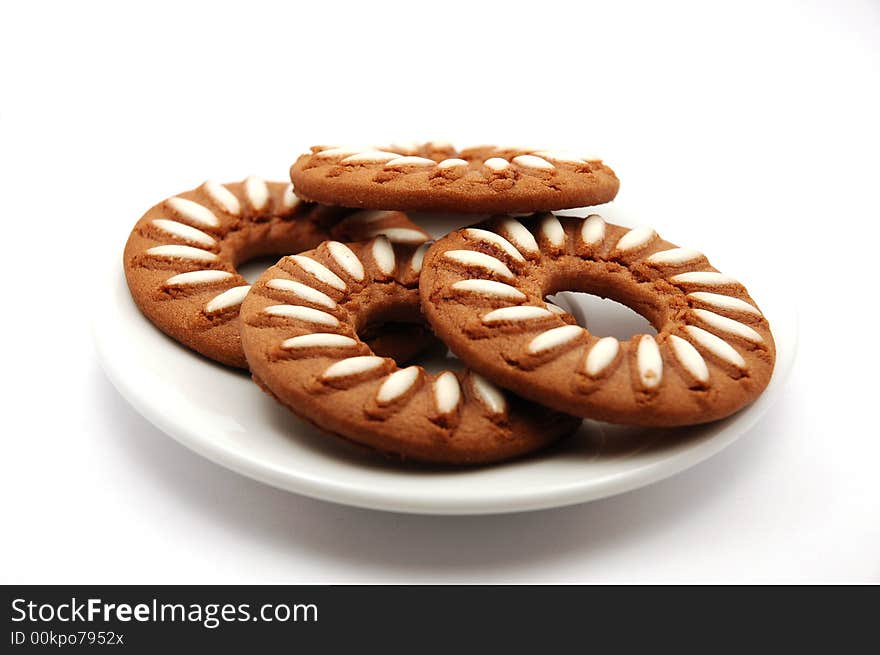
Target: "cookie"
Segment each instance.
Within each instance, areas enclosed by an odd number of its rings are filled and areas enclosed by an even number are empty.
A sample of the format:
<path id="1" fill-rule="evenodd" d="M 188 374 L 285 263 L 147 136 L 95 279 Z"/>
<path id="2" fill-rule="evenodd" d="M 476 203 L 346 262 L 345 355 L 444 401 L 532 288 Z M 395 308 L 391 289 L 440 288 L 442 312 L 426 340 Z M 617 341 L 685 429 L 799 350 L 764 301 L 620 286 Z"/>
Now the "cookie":
<path id="1" fill-rule="evenodd" d="M 124 270 L 132 296 L 144 315 L 169 336 L 210 358 L 231 366 L 246 368 L 238 331 L 239 305 L 250 287 L 236 269 L 238 264 L 258 256 L 294 253 L 312 248 L 328 238 L 363 239 L 381 233 L 405 243 L 423 243 L 429 236 L 400 212 L 356 212 L 303 203 L 294 195 L 292 185 L 250 177 L 240 183 L 222 184 L 206 182 L 197 188 L 164 200 L 146 212 L 133 229 L 124 250 Z M 418 349 L 420 334 L 407 325 L 401 335 L 410 337 L 404 342 L 409 350 Z"/>
<path id="2" fill-rule="evenodd" d="M 713 268 L 702 253 L 664 241 L 651 227 L 626 228 L 608 223 L 596 214 L 580 220 L 547 214 L 526 218 L 498 217 L 451 233 L 434 244 L 426 254 L 420 286 L 423 310 L 435 332 L 464 363 L 499 385 L 557 410 L 605 421 L 653 426 L 673 426 L 702 423 L 728 416 L 754 400 L 769 383 L 775 360 L 775 345 L 768 323 L 742 284 Z M 657 335 L 639 334 L 624 342 L 591 334 L 582 327 L 568 325 L 542 305 L 545 295 L 563 290 L 582 291 L 619 301 L 647 318 L 656 329 Z"/>
<path id="3" fill-rule="evenodd" d="M 329 432 L 374 449 L 406 459 L 445 464 L 479 464 L 499 461 L 534 451 L 573 431 L 580 423 L 580 419 L 546 409 L 504 391 L 470 371 L 433 374 L 416 365 L 400 368 L 393 359 L 377 356 L 359 335 L 375 321 L 422 322 L 417 284 L 426 247 L 391 243 L 385 236 L 359 243 L 326 242 L 313 251 L 283 258 L 264 273 L 254 285 L 242 304 L 241 339 L 254 380 L 294 413 Z"/>
<path id="4" fill-rule="evenodd" d="M 300 156 L 291 168 L 290 175 L 299 196 L 304 199 L 331 205 L 366 208 L 467 213 L 510 213 L 544 211 L 601 204 L 613 200 L 620 184 L 613 171 L 599 160 L 557 152 L 509 147 L 483 146 L 458 151 L 450 145 L 430 142 L 415 146 L 360 147 L 314 146 L 311 153 Z"/>

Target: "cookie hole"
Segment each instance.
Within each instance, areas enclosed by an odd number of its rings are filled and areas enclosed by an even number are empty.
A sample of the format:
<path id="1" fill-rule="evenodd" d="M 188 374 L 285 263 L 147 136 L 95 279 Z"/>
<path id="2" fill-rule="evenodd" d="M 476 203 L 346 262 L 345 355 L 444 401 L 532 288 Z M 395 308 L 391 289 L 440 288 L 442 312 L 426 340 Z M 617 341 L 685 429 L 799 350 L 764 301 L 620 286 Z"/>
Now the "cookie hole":
<path id="1" fill-rule="evenodd" d="M 392 321 L 370 321 L 358 330 L 358 337 L 367 344 L 376 355 L 393 358 L 400 368 L 416 364 L 421 366 L 430 373 L 437 373 L 448 370 L 455 371 L 463 370 L 465 366 L 448 348 L 445 344 L 434 336 L 430 329 L 423 324 L 406 321 Z"/>
<path id="2" fill-rule="evenodd" d="M 359 337 L 368 344 L 375 354 L 392 358 L 401 367 L 418 364 L 431 373 L 438 373 L 446 370 L 457 371 L 465 368 L 464 364 L 438 339 L 433 335 L 429 329 L 419 324 L 392 321 L 383 323 L 371 323 L 357 332 Z"/>
<path id="3" fill-rule="evenodd" d="M 614 300 L 583 292 L 564 291 L 555 295 L 556 301 L 573 315 L 580 326 L 588 329 L 591 334 L 598 337 L 612 336 L 622 341 L 639 334 L 657 335 L 657 331 L 647 319 L 629 307 Z"/>
<path id="4" fill-rule="evenodd" d="M 420 354 L 414 363 L 417 363 L 430 373 L 436 374 L 445 371 L 459 371 L 465 368 L 464 363 L 460 360 L 441 342 L 438 340 Z"/>
<path id="5" fill-rule="evenodd" d="M 236 266 L 239 273 L 248 283 L 252 284 L 269 268 L 277 263 L 282 255 L 266 255 L 253 258 Z"/>

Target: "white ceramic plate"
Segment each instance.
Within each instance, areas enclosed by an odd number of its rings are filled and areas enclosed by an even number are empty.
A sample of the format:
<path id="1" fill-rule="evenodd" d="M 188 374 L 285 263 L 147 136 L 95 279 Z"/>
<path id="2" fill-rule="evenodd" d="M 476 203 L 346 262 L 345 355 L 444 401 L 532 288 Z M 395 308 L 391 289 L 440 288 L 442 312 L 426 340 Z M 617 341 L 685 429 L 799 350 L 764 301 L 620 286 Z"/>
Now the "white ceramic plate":
<path id="1" fill-rule="evenodd" d="M 158 331 L 139 313 L 130 296 L 117 258 L 96 309 L 94 331 L 101 364 L 117 389 L 145 418 L 184 445 L 220 465 L 285 490 L 338 503 L 399 512 L 443 514 L 473 514 L 524 511 L 580 503 L 637 488 L 678 473 L 712 456 L 747 432 L 774 402 L 793 363 L 797 336 L 796 314 L 786 295 L 763 284 L 752 292 L 771 324 L 778 349 L 775 373 L 765 393 L 752 405 L 730 418 L 709 425 L 674 429 L 650 429 L 615 426 L 587 421 L 575 436 L 542 453 L 510 463 L 469 470 L 452 470 L 400 464 L 323 433 L 296 418 L 255 386 L 246 373 L 230 370 L 188 351 Z M 601 321 L 606 329 L 609 320 L 597 314 L 604 306 L 590 304 L 590 322 Z M 616 206 L 601 211 L 615 222 L 627 224 Z M 445 228 L 427 216 L 425 226 L 438 234 Z"/>

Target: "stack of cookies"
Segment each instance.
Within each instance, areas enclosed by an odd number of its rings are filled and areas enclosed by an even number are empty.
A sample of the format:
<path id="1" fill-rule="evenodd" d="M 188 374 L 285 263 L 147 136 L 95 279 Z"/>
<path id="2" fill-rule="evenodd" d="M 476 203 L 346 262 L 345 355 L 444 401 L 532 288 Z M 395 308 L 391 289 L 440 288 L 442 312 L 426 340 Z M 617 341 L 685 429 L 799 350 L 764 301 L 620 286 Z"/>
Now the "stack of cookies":
<path id="1" fill-rule="evenodd" d="M 484 146 L 462 150 L 432 141 L 423 145 L 375 147 L 316 146 L 291 166 L 289 183 L 250 178 L 232 184 L 207 183 L 158 203 L 137 222 L 124 251 L 125 274 L 135 302 L 150 321 L 179 342 L 226 365 L 249 369 L 257 384 L 300 417 L 333 434 L 401 458 L 448 464 L 480 464 L 504 460 L 537 450 L 576 430 L 583 418 L 647 426 L 680 426 L 717 420 L 740 410 L 764 391 L 773 370 L 776 352 L 768 323 L 741 283 L 713 268 L 703 253 L 664 241 L 653 228 L 617 226 L 586 210 L 582 217 L 556 216 L 553 211 L 603 204 L 614 199 L 620 182 L 612 170 L 599 160 L 558 152 Z M 586 292 L 619 301 L 649 319 L 657 334 L 638 334 L 625 341 L 590 333 L 547 297 L 562 290 Z M 433 241 L 408 212 L 475 214 L 473 224 Z M 439 338 L 468 368 L 432 374 L 411 361 Z M 245 260 L 268 255 L 282 256 L 251 286 L 235 269 Z"/>

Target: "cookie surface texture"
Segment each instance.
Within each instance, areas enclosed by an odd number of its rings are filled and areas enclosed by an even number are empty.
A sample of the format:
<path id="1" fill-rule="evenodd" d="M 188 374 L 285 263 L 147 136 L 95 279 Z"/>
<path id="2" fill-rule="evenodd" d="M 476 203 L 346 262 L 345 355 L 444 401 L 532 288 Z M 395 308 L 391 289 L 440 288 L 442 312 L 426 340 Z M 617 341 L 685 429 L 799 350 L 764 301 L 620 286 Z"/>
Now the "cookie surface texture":
<path id="1" fill-rule="evenodd" d="M 124 249 L 124 270 L 133 299 L 146 317 L 169 336 L 210 358 L 228 365 L 245 368 L 246 364 L 239 337 L 238 318 L 240 305 L 250 287 L 236 269 L 237 264 L 259 256 L 293 253 L 312 248 L 328 238 L 363 239 L 386 231 L 391 239 L 400 239 L 407 243 L 422 243 L 429 236 L 400 212 L 355 212 L 303 203 L 294 195 L 292 184 L 251 177 L 239 183 L 223 184 L 206 182 L 197 188 L 167 199 L 154 206 L 136 223 Z"/>
<path id="2" fill-rule="evenodd" d="M 401 458 L 442 464 L 482 464 L 512 458 L 542 447 L 573 431 L 580 423 L 580 419 L 546 409 L 501 390 L 470 371 L 430 373 L 418 365 L 400 368 L 393 359 L 378 357 L 358 334 L 374 321 L 422 322 L 419 304 L 418 281 L 426 246 L 394 244 L 382 236 L 361 243 L 326 242 L 313 251 L 285 258 L 265 272 L 255 284 L 242 305 L 242 343 L 255 381 L 298 416 L 349 440 Z"/>
<path id="3" fill-rule="evenodd" d="M 372 147 L 314 146 L 311 153 L 300 156 L 291 168 L 290 175 L 299 195 L 304 199 L 326 204 L 366 208 L 467 213 L 510 213 L 544 211 L 601 204 L 613 200 L 620 184 L 613 171 L 599 160 L 565 153 L 508 147 L 481 146 L 458 151 L 449 144 L 430 142 L 421 145 Z"/>
<path id="4" fill-rule="evenodd" d="M 775 347 L 768 323 L 742 284 L 713 268 L 702 253 L 666 242 L 651 227 L 626 228 L 605 222 L 598 214 L 576 219 L 545 214 L 526 218 L 498 217 L 451 233 L 434 244 L 426 254 L 420 289 L 424 313 L 435 332 L 463 362 L 500 386 L 558 410 L 600 420 L 650 426 L 672 426 L 702 423 L 728 416 L 757 398 L 769 382 L 775 361 Z M 621 302 L 648 319 L 658 333 L 636 335 L 622 342 L 566 323 L 542 304 L 546 295 L 564 290 L 582 291 Z"/>

